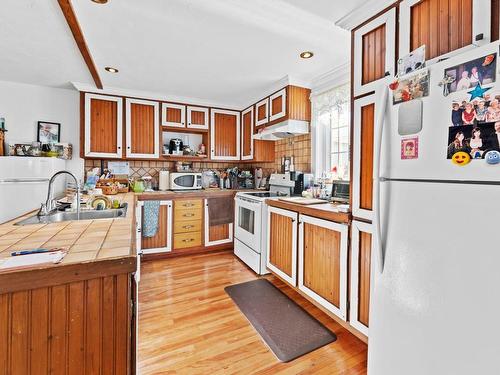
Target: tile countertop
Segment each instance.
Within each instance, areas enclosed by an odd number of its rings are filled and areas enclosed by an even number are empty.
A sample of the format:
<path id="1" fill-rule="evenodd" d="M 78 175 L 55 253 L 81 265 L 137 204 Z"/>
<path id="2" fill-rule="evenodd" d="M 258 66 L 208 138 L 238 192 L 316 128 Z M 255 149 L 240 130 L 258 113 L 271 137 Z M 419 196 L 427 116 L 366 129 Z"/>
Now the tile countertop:
<path id="1" fill-rule="evenodd" d="M 351 220 L 351 212 L 347 213 L 339 212 L 335 204 L 331 203 L 325 203 L 309 205 L 305 205 L 283 201 L 273 198 L 266 200 L 267 205 L 274 207 L 281 208 L 287 210 L 294 211 L 302 214 L 319 218 L 331 221 L 342 223 L 349 224 Z"/>
<path id="2" fill-rule="evenodd" d="M 56 223 L 19 226 L 13 225 L 17 222 L 34 214 L 34 212 L 0 225 L 0 262 L 14 251 L 35 248 L 51 248 L 60 247 L 68 250 L 67 254 L 59 264 L 47 266 L 36 266 L 28 268 L 15 270 L 0 270 L 0 285 L 3 278 L 14 273 L 23 273 L 35 270 L 56 268 L 71 265 L 78 265 L 103 261 L 119 260 L 131 270 L 131 272 L 135 271 L 135 247 L 133 241 L 135 195 L 131 193 L 114 195 L 110 198 L 119 200 L 123 203 L 128 203 L 127 215 L 123 218 L 117 219 L 83 220 L 79 221 L 68 221 Z"/>
<path id="3" fill-rule="evenodd" d="M 236 190 L 232 189 L 222 189 L 215 188 L 204 190 L 203 189 L 197 190 L 175 191 L 157 191 L 151 192 L 135 193 L 138 200 L 144 200 L 167 199 L 178 199 L 201 198 L 212 197 L 217 196 L 234 195 L 238 192 L 261 192 L 264 190 L 248 189 L 240 189 Z"/>

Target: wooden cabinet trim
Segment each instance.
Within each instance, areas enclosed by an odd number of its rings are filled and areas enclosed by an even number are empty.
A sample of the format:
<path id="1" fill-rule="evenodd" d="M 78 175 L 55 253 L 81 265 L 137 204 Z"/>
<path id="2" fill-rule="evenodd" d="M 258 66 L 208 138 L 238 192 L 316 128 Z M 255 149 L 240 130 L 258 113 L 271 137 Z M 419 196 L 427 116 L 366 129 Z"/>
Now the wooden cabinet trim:
<path id="1" fill-rule="evenodd" d="M 161 119 L 161 125 L 170 127 L 179 128 L 186 128 L 186 106 L 181 104 L 170 103 L 162 102 L 161 105 L 162 114 Z M 167 115 L 168 109 L 176 109 L 180 111 L 180 122 L 172 122 L 168 121 Z"/>
<path id="2" fill-rule="evenodd" d="M 85 140 L 84 148 L 85 148 L 85 157 L 114 158 L 122 158 L 123 154 L 122 149 L 123 108 L 123 101 L 121 97 L 117 97 L 106 95 L 102 95 L 90 93 L 85 93 L 85 114 L 84 118 Z M 91 145 L 92 107 L 91 103 L 92 99 L 115 102 L 117 107 L 116 108 L 116 152 L 91 152 Z"/>
<path id="3" fill-rule="evenodd" d="M 204 223 L 204 243 L 205 247 L 219 245 L 233 242 L 234 223 L 225 224 L 228 227 L 223 229 L 221 225 L 220 231 L 217 230 L 218 233 L 214 233 L 214 229 L 211 230 L 212 226 L 210 226 L 209 214 L 208 209 L 208 201 L 209 200 L 205 199 L 204 204 L 204 214 L 205 218 Z M 221 236 L 221 234 L 227 234 L 227 236 Z M 212 237 L 216 236 L 216 238 L 211 238 L 211 234 Z"/>
<path id="4" fill-rule="evenodd" d="M 277 92 L 269 97 L 269 122 L 274 121 L 283 117 L 287 115 L 287 88 L 283 88 L 283 89 Z M 275 113 L 274 105 L 274 101 L 278 101 L 276 110 L 277 112 Z"/>
<path id="5" fill-rule="evenodd" d="M 256 110 L 255 116 L 256 120 L 255 121 L 255 125 L 256 127 L 267 124 L 269 120 L 269 97 L 267 97 L 256 103 L 255 108 L 255 112 Z M 260 118 L 260 107 L 264 108 L 264 114 L 263 118 Z"/>
<path id="6" fill-rule="evenodd" d="M 187 106 L 187 127 L 193 129 L 197 129 L 208 130 L 209 128 L 209 108 L 204 107 L 192 106 Z M 193 112 L 202 112 L 204 115 L 204 120 L 203 124 L 193 124 Z"/>
<path id="7" fill-rule="evenodd" d="M 231 110 L 211 109 L 211 122 L 210 131 L 211 137 L 210 141 L 211 159 L 218 160 L 226 160 L 231 161 L 236 160 L 240 161 L 240 112 Z M 216 116 L 218 114 L 234 116 L 235 120 L 235 155 L 216 155 L 216 149 L 217 146 L 216 141 L 216 131 L 217 133 Z"/>
<path id="8" fill-rule="evenodd" d="M 166 247 L 158 248 L 153 248 L 143 249 L 142 245 L 143 241 L 142 230 L 142 221 L 143 213 L 144 201 L 137 201 L 136 214 L 136 249 L 139 254 L 147 254 L 168 252 L 172 252 L 173 220 L 172 200 L 164 200 L 160 202 L 160 206 L 167 206 L 166 236 Z"/>
<path id="9" fill-rule="evenodd" d="M 299 220 L 299 225 L 298 278 L 298 285 L 299 289 L 319 304 L 343 320 L 347 321 L 347 273 L 348 235 L 348 225 L 328 221 L 304 215 L 300 215 Z M 339 266 L 339 305 L 337 306 L 333 303 L 309 288 L 305 283 L 305 226 L 308 224 L 320 227 L 340 233 Z M 329 260 L 325 259 L 325 262 Z"/>
<path id="10" fill-rule="evenodd" d="M 396 8 L 391 8 L 389 10 L 353 32 L 353 84 L 355 97 L 375 90 L 379 80 L 375 80 L 363 84 L 363 69 L 368 68 L 363 65 L 363 37 L 372 31 L 384 25 L 385 25 L 385 43 L 383 43 L 385 68 L 383 71 L 392 75 L 394 74 L 395 58 L 396 36 Z M 379 58 L 380 56 L 374 50 L 373 58 Z"/>
<path id="11" fill-rule="evenodd" d="M 242 112 L 241 117 L 241 160 L 252 160 L 254 156 L 254 142 L 253 138 L 254 130 L 254 107 L 252 106 Z M 245 122 L 246 116 L 250 116 L 250 124 L 248 124 L 250 128 L 250 133 L 248 134 L 245 127 L 247 126 L 246 121 Z M 250 153 L 246 154 L 246 142 L 249 142 L 249 152 Z"/>
<path id="12" fill-rule="evenodd" d="M 160 146 L 159 133 L 159 106 L 158 102 L 145 100 L 126 98 L 126 119 L 125 123 L 126 135 L 126 158 L 159 158 L 159 150 Z M 146 106 L 151 106 L 153 109 L 153 146 L 154 153 L 133 153 L 132 134 L 133 131 L 132 126 L 132 105 L 135 104 Z"/>

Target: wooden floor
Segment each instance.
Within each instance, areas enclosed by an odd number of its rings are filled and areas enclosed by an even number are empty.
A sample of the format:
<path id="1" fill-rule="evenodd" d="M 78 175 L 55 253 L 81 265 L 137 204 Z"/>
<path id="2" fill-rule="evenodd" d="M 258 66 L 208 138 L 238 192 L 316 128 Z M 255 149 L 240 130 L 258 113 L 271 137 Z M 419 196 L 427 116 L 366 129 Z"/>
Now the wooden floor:
<path id="1" fill-rule="evenodd" d="M 295 292 L 274 277 L 266 277 L 330 329 L 338 335 L 337 341 L 288 363 L 280 363 L 224 291 L 225 286 L 256 279 L 256 275 L 230 253 L 215 254 L 159 260 L 143 263 L 139 293 L 139 318 L 138 365 L 140 374 L 312 374 L 366 374 L 367 346 Z"/>

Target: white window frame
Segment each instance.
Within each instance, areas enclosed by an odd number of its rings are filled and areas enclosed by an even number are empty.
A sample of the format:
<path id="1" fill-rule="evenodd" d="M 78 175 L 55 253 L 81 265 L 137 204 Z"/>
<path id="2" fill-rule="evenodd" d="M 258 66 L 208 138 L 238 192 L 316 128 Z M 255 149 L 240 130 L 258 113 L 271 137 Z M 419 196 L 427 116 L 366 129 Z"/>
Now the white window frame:
<path id="1" fill-rule="evenodd" d="M 211 138 L 210 142 L 211 154 L 211 159 L 216 160 L 240 160 L 240 154 L 241 156 L 240 147 L 240 141 L 241 137 L 240 132 L 240 112 L 228 110 L 216 109 L 211 109 L 211 124 L 210 128 Z M 233 115 L 236 117 L 236 156 L 219 156 L 215 155 L 214 140 L 215 142 L 215 113 Z"/>
<path id="2" fill-rule="evenodd" d="M 162 114 L 161 125 L 164 126 L 179 128 L 185 128 L 185 113 L 186 109 L 185 105 L 178 104 L 172 103 L 167 103 L 163 102 L 162 105 Z M 167 110 L 168 108 L 177 109 L 181 110 L 181 123 L 171 122 L 170 122 L 166 120 Z"/>
<path id="3" fill-rule="evenodd" d="M 241 132 L 241 160 L 252 160 L 254 156 L 254 141 L 253 137 L 254 129 L 254 107 L 252 106 L 247 109 L 241 112 L 241 126 L 243 127 L 244 122 L 243 121 L 244 115 L 248 113 L 250 113 L 251 122 L 250 149 L 250 155 L 243 155 L 243 148 L 244 138 L 245 136 L 243 130 Z"/>
<path id="4" fill-rule="evenodd" d="M 287 282 L 294 287 L 297 286 L 297 240 L 298 230 L 297 225 L 298 217 L 298 213 L 270 206 L 268 208 L 267 242 L 267 252 L 266 267 L 271 271 Z M 272 264 L 270 260 L 270 253 L 271 231 L 271 214 L 273 213 L 291 218 L 293 223 L 292 230 L 292 275 L 290 276 Z"/>
<path id="5" fill-rule="evenodd" d="M 359 269 L 358 265 L 359 259 L 359 244 L 360 232 L 370 233 L 372 235 L 370 269 L 370 305 L 373 301 L 372 300 L 374 284 L 374 275 L 376 271 L 374 263 L 376 247 L 373 228 L 373 224 L 353 220 L 351 226 L 352 230 L 351 235 L 351 247 L 352 251 L 351 255 L 350 278 L 350 312 L 349 321 L 351 326 L 368 337 L 369 335 L 369 327 L 368 327 L 359 321 L 358 313 L 359 301 Z"/>
<path id="6" fill-rule="evenodd" d="M 122 158 L 122 132 L 123 124 L 122 120 L 123 106 L 123 100 L 121 97 L 117 97 L 105 95 L 86 93 L 85 96 L 85 156 L 89 157 L 112 158 Z M 90 136 L 91 128 L 91 99 L 96 99 L 106 101 L 112 101 L 117 103 L 117 115 L 116 126 L 117 130 L 116 141 L 117 146 L 116 153 L 91 152 Z"/>
<path id="7" fill-rule="evenodd" d="M 209 108 L 204 107 L 192 106 L 187 106 L 187 127 L 193 129 L 197 129 L 208 130 L 209 128 Z M 204 114 L 204 120 L 205 124 L 203 125 L 195 124 L 191 124 L 192 118 L 192 111 L 203 112 Z"/>
<path id="8" fill-rule="evenodd" d="M 304 215 L 300 215 L 299 220 L 299 259 L 298 288 L 307 295 L 323 307 L 345 321 L 347 320 L 347 265 L 348 243 L 348 225 L 328 221 Z M 304 223 L 307 223 L 340 233 L 340 273 L 339 308 L 326 299 L 304 285 L 304 254 L 305 250 L 304 243 Z"/>
<path id="9" fill-rule="evenodd" d="M 491 42 L 491 0 L 473 0 L 473 14 L 472 37 L 472 44 L 447 53 L 426 61 L 427 66 L 431 65 L 440 59 L 447 58 L 457 55 L 475 47 L 475 36 L 482 33 L 484 37 L 479 43 L 482 45 Z M 406 56 L 410 53 L 411 21 L 411 8 L 422 0 L 403 0 L 399 6 L 399 58 Z"/>
<path id="10" fill-rule="evenodd" d="M 282 106 L 280 112 L 277 113 L 273 115 L 272 114 L 268 117 L 270 122 L 276 120 L 285 116 L 286 114 L 286 88 L 283 88 L 283 89 L 274 94 L 270 96 L 268 106 L 268 113 L 270 113 L 272 107 L 272 103 L 273 99 L 275 99 L 279 97 L 282 97 Z"/>
<path id="11" fill-rule="evenodd" d="M 126 98 L 126 103 L 126 146 L 126 158 L 159 158 L 159 106 L 158 102 L 146 100 Z M 147 154 L 133 153 L 131 149 L 132 145 L 131 132 L 132 123 L 131 125 L 131 104 L 139 104 L 153 107 L 154 113 L 154 148 L 155 152 L 151 154 Z"/>
<path id="12" fill-rule="evenodd" d="M 173 226 L 172 207 L 172 200 L 160 200 L 160 206 L 168 206 L 167 211 L 168 218 L 167 229 L 167 246 L 163 248 L 142 249 L 142 216 L 144 201 L 138 201 L 136 208 L 136 250 L 138 255 L 143 254 L 148 254 L 170 252 L 172 251 L 172 237 L 173 235 L 172 230 Z"/>
<path id="13" fill-rule="evenodd" d="M 385 62 L 386 66 L 384 71 L 389 73 L 390 75 L 394 75 L 396 36 L 396 9 L 392 8 L 380 16 L 354 32 L 354 91 L 353 96 L 356 97 L 376 90 L 380 80 L 373 81 L 363 85 L 362 82 L 362 58 L 363 36 L 373 30 L 385 24 L 386 26 L 386 47 Z"/>

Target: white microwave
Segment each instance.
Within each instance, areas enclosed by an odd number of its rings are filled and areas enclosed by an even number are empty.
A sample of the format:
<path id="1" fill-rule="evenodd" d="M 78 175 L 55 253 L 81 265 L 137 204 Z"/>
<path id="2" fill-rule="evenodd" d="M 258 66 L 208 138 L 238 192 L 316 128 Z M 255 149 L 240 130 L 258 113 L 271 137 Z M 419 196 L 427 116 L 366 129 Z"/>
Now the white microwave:
<path id="1" fill-rule="evenodd" d="M 202 188 L 202 173 L 186 172 L 180 172 L 176 173 L 170 173 L 170 190 L 193 190 Z"/>

